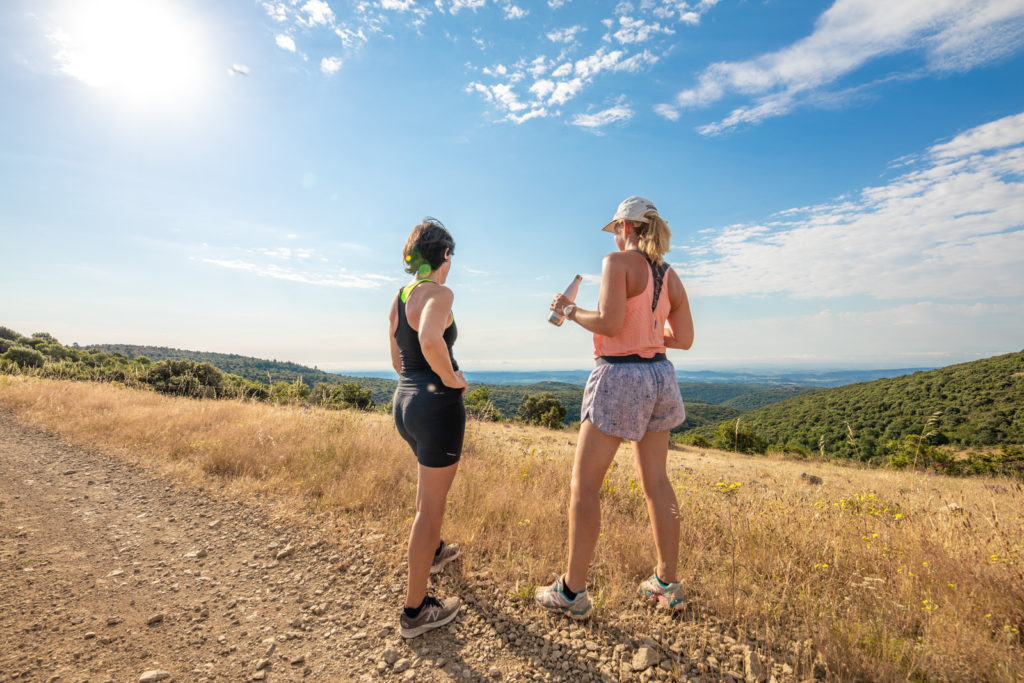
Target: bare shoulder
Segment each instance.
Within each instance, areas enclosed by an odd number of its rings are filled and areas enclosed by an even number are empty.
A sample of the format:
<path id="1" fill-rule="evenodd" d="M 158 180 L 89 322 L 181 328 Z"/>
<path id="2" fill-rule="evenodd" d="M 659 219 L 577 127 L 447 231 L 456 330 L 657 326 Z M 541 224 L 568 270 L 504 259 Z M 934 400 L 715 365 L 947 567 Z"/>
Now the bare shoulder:
<path id="1" fill-rule="evenodd" d="M 454 299 L 454 292 L 447 286 L 435 283 L 435 286 L 430 287 L 425 291 L 428 301 L 435 301 L 438 303 L 450 305 Z"/>

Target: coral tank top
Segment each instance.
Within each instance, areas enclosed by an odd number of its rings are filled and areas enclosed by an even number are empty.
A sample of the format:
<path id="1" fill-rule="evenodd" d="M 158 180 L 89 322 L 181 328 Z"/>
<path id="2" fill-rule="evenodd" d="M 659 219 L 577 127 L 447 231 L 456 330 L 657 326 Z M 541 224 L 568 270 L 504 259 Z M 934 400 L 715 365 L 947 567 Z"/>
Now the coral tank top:
<path id="1" fill-rule="evenodd" d="M 626 299 L 626 307 L 623 327 L 617 336 L 611 337 L 594 334 L 594 352 L 595 358 L 603 356 L 623 356 L 635 354 L 645 358 L 650 358 L 659 353 L 665 353 L 664 332 L 665 323 L 670 311 L 670 302 L 666 291 L 662 288 L 655 308 L 652 313 L 652 305 L 654 298 L 655 280 L 652 268 L 648 274 L 648 283 L 643 293 Z"/>

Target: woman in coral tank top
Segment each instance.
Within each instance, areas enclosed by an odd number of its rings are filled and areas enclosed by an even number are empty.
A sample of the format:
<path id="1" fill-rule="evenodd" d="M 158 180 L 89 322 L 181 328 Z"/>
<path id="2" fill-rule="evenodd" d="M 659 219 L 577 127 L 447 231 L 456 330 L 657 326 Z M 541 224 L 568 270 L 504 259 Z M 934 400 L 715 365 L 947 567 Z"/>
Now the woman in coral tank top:
<path id="1" fill-rule="evenodd" d="M 669 610 L 683 609 L 683 592 L 676 573 L 679 541 L 678 505 L 666 469 L 670 430 L 685 421 L 685 413 L 672 363 L 665 357 L 666 348 L 690 349 L 695 333 L 686 292 L 677 274 L 662 258 L 670 248 L 671 232 L 651 201 L 636 196 L 625 199 L 603 231 L 613 232 L 617 250 L 604 257 L 598 309 L 582 310 L 560 294 L 549 307 L 594 334 L 594 353 L 597 365 L 587 381 L 581 412 L 581 426 L 573 468 L 569 520 L 569 544 L 567 570 L 553 585 L 537 589 L 536 600 L 543 606 L 581 620 L 591 616 L 591 602 L 586 590 L 586 577 L 600 531 L 599 489 L 623 438 L 633 442 L 637 472 L 648 505 L 657 553 L 657 563 L 653 575 L 639 585 L 640 594 Z"/>

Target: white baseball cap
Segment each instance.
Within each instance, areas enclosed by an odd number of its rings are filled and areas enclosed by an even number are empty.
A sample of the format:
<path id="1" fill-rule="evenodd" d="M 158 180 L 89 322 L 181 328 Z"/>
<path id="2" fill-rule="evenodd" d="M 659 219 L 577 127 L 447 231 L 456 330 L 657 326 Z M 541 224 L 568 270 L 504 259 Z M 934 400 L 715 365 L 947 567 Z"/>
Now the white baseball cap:
<path id="1" fill-rule="evenodd" d="M 603 227 L 603 231 L 614 232 L 616 222 L 623 220 L 628 220 L 647 223 L 648 221 L 645 214 L 652 211 L 657 212 L 655 205 L 648 199 L 638 196 L 631 196 L 624 200 L 619 204 L 616 212 L 612 220 L 608 224 Z"/>

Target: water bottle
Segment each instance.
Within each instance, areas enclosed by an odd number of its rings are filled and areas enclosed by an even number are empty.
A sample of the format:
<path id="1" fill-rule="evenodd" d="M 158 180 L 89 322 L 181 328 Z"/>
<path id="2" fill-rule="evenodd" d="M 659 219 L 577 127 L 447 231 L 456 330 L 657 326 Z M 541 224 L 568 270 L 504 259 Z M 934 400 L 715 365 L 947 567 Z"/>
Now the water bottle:
<path id="1" fill-rule="evenodd" d="M 570 300 L 574 302 L 580 284 L 582 280 L 582 276 L 577 274 L 568 287 L 564 290 L 563 295 Z M 557 326 L 561 326 L 565 320 L 565 316 L 560 314 L 552 309 L 549 315 L 548 321 Z"/>

